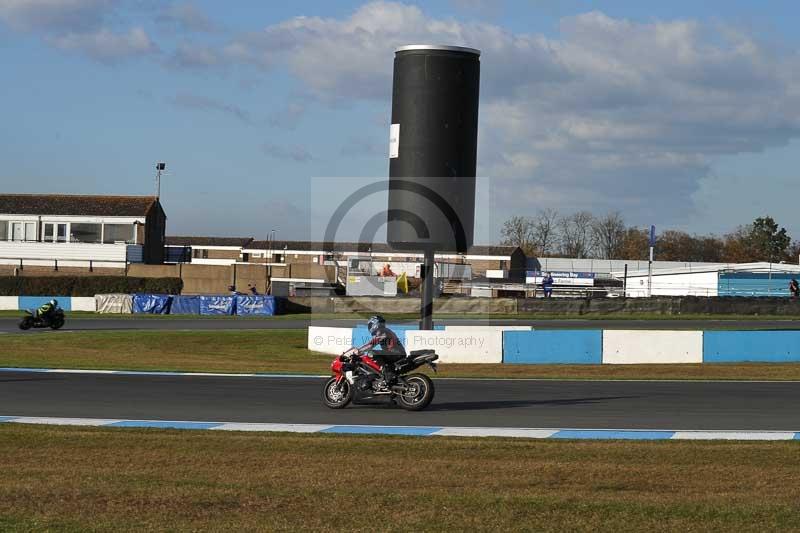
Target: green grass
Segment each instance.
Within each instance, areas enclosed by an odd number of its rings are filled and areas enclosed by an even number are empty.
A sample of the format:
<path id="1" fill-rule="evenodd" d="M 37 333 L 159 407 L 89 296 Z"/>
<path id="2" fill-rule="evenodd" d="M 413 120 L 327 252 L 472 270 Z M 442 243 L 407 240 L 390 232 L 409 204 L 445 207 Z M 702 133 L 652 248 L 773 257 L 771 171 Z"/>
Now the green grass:
<path id="1" fill-rule="evenodd" d="M 141 370 L 250 373 L 254 372 L 327 374 L 333 356 L 307 351 L 307 335 L 305 330 L 231 330 L 225 331 L 112 331 L 47 334 L 25 333 L 0 335 L 0 366 L 89 369 Z M 593 379 L 800 380 L 800 363 L 743 364 L 627 365 L 514 365 L 492 364 L 441 364 L 438 377 L 485 377 L 498 378 Z"/>
<path id="2" fill-rule="evenodd" d="M 772 315 L 714 314 L 689 314 L 669 315 L 654 313 L 613 313 L 603 314 L 597 313 L 577 315 L 573 314 L 537 313 L 503 314 L 437 313 L 434 319 L 531 320 L 587 321 L 602 320 L 629 321 L 640 320 L 679 321 L 691 320 L 696 321 L 717 321 L 722 322 L 745 321 L 755 322 L 770 321 L 780 321 L 785 323 L 784 328 L 800 328 L 800 316 Z M 137 319 L 162 320 L 189 319 L 212 320 L 264 320 L 268 321 L 297 320 L 311 321 L 315 320 L 366 319 L 375 312 L 353 313 L 302 313 L 279 315 L 268 317 L 247 317 L 212 315 L 162 315 L 140 314 L 106 314 L 77 311 L 66 312 L 68 319 Z M 386 320 L 415 321 L 420 317 L 415 313 L 383 313 Z M 0 311 L 0 318 L 17 318 L 22 316 L 23 311 Z M 713 328 L 726 328 L 725 324 Z"/>
<path id="3" fill-rule="evenodd" d="M 7 531 L 307 531 L 506 531 L 511 530 L 564 531 L 797 531 L 800 527 L 800 479 L 797 468 L 800 442 L 705 442 L 539 441 L 529 440 L 232 433 L 143 429 L 79 428 L 0 424 L 0 530 Z"/>

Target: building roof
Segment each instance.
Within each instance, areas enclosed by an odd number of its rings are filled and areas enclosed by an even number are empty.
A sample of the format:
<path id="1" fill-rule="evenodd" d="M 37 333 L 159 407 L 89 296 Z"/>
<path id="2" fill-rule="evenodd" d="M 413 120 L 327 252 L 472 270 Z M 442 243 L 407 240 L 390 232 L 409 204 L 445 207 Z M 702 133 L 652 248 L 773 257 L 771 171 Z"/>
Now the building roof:
<path id="1" fill-rule="evenodd" d="M 248 247 L 253 240 L 253 237 L 218 237 L 196 236 L 167 236 L 165 241 L 167 246 L 190 246 L 201 247 L 205 246 L 220 247 L 239 247 L 241 248 Z"/>
<path id="2" fill-rule="evenodd" d="M 549 272 L 588 272 L 606 276 L 612 276 L 624 272 L 626 265 L 629 273 L 648 269 L 648 260 L 614 260 L 541 257 L 542 258 L 528 258 L 526 270 Z M 698 271 L 709 267 L 713 268 L 722 265 L 718 263 L 664 261 L 653 261 L 652 266 L 653 272 L 671 269 L 680 269 L 684 268 L 694 271 Z"/>
<path id="3" fill-rule="evenodd" d="M 371 253 L 375 254 L 390 253 L 414 255 L 414 252 L 408 252 L 404 250 L 396 250 L 386 243 L 337 242 L 332 245 L 317 241 L 272 241 L 253 241 L 246 246 L 250 250 L 270 250 L 311 251 L 328 252 L 332 251 L 339 252 L 357 252 L 367 254 Z M 519 248 L 512 246 L 473 245 L 465 255 L 510 256 Z"/>
<path id="4" fill-rule="evenodd" d="M 154 196 L 115 196 L 79 195 L 21 194 L 0 194 L 0 213 L 4 214 L 27 215 L 76 216 L 103 216 L 144 217 L 159 200 Z"/>

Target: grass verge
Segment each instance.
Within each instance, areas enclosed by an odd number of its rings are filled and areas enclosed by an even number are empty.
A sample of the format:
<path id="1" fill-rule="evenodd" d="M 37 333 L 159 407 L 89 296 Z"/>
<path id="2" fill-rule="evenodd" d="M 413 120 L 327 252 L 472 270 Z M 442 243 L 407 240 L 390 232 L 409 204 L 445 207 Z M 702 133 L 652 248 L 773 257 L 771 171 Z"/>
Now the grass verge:
<path id="1" fill-rule="evenodd" d="M 0 366 L 13 367 L 220 372 L 257 372 L 327 374 L 332 356 L 308 351 L 306 332 L 302 330 L 244 330 L 240 331 L 163 331 L 83 332 L 48 334 L 20 334 L 0 335 Z M 752 380 L 800 380 L 800 363 L 745 364 L 625 365 L 513 365 L 491 364 L 444 364 L 439 366 L 438 377 L 542 378 L 547 379 L 625 379 Z"/>
<path id="2" fill-rule="evenodd" d="M 436 313 L 436 319 L 498 320 L 541 321 L 551 320 L 568 321 L 597 321 L 601 320 L 628 321 L 699 321 L 734 322 L 738 321 L 753 322 L 777 321 L 784 322 L 786 328 L 800 328 L 800 316 L 774 315 L 712 314 L 690 314 L 668 315 L 653 313 L 633 313 L 581 314 L 536 313 L 504 314 Z M 113 314 L 107 314 L 79 311 L 70 311 L 65 314 L 70 319 L 105 319 L 124 320 L 128 319 L 171 320 L 181 319 L 202 320 L 259 320 L 266 321 L 299 320 L 305 321 L 347 319 L 366 319 L 375 312 L 355 313 L 305 313 L 278 315 L 269 317 L 250 316 L 192 315 Z M 384 317 L 391 321 L 417 321 L 420 316 L 416 313 L 383 313 Z M 0 310 L 0 318 L 18 318 L 22 316 L 22 311 Z M 747 329 L 758 329 L 757 325 Z"/>
<path id="3" fill-rule="evenodd" d="M 505 530 L 572 531 L 796 531 L 800 522 L 800 485 L 796 466 L 800 443 L 533 441 L 529 440 L 225 433 L 143 429 L 44 427 L 4 424 L 0 425 L 0 530 L 13 531 L 269 530 L 274 531 L 335 530 L 366 531 L 501 531 Z M 394 470 L 389 489 L 385 486 L 388 469 Z"/>

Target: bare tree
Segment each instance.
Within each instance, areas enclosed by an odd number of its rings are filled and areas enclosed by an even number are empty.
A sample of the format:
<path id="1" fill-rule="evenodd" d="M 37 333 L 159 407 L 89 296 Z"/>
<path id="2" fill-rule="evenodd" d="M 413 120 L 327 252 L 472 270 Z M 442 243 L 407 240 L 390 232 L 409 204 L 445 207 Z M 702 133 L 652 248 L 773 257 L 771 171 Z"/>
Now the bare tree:
<path id="1" fill-rule="evenodd" d="M 535 244 L 536 250 L 539 256 L 547 256 L 553 253 L 557 243 L 559 212 L 551 208 L 547 208 L 538 211 L 537 215 L 533 218 L 533 241 Z"/>
<path id="2" fill-rule="evenodd" d="M 559 224 L 561 231 L 561 252 L 565 257 L 580 258 L 587 258 L 591 255 L 592 249 L 592 229 L 594 217 L 590 212 L 582 211 L 569 216 L 563 217 L 559 220 Z"/>
<path id="3" fill-rule="evenodd" d="M 514 216 L 504 222 L 501 232 L 503 245 L 518 246 L 529 256 L 535 255 L 534 232 L 534 225 L 531 218 L 522 216 Z"/>
<path id="4" fill-rule="evenodd" d="M 594 220 L 592 227 L 592 235 L 595 251 L 599 258 L 604 259 L 621 259 L 622 247 L 625 238 L 626 228 L 622 215 L 618 212 L 612 212 Z"/>

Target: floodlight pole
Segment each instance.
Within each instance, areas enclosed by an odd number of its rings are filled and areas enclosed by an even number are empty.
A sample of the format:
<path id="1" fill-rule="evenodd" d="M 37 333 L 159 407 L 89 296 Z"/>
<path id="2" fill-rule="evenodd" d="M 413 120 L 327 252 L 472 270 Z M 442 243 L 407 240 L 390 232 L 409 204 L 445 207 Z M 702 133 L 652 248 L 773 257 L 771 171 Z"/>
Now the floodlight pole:
<path id="1" fill-rule="evenodd" d="M 267 294 L 272 294 L 272 279 L 273 245 L 275 237 L 275 231 L 273 228 L 268 235 L 268 254 L 266 258 L 267 268 L 268 281 Z"/>
<path id="2" fill-rule="evenodd" d="M 433 330 L 433 302 L 434 280 L 434 251 L 431 247 L 424 250 L 424 259 L 421 272 L 422 276 L 422 286 L 420 316 L 420 330 Z"/>
<path id="3" fill-rule="evenodd" d="M 157 162 L 156 165 L 156 198 L 160 200 L 160 195 L 161 177 L 162 173 L 165 169 L 165 162 Z"/>

